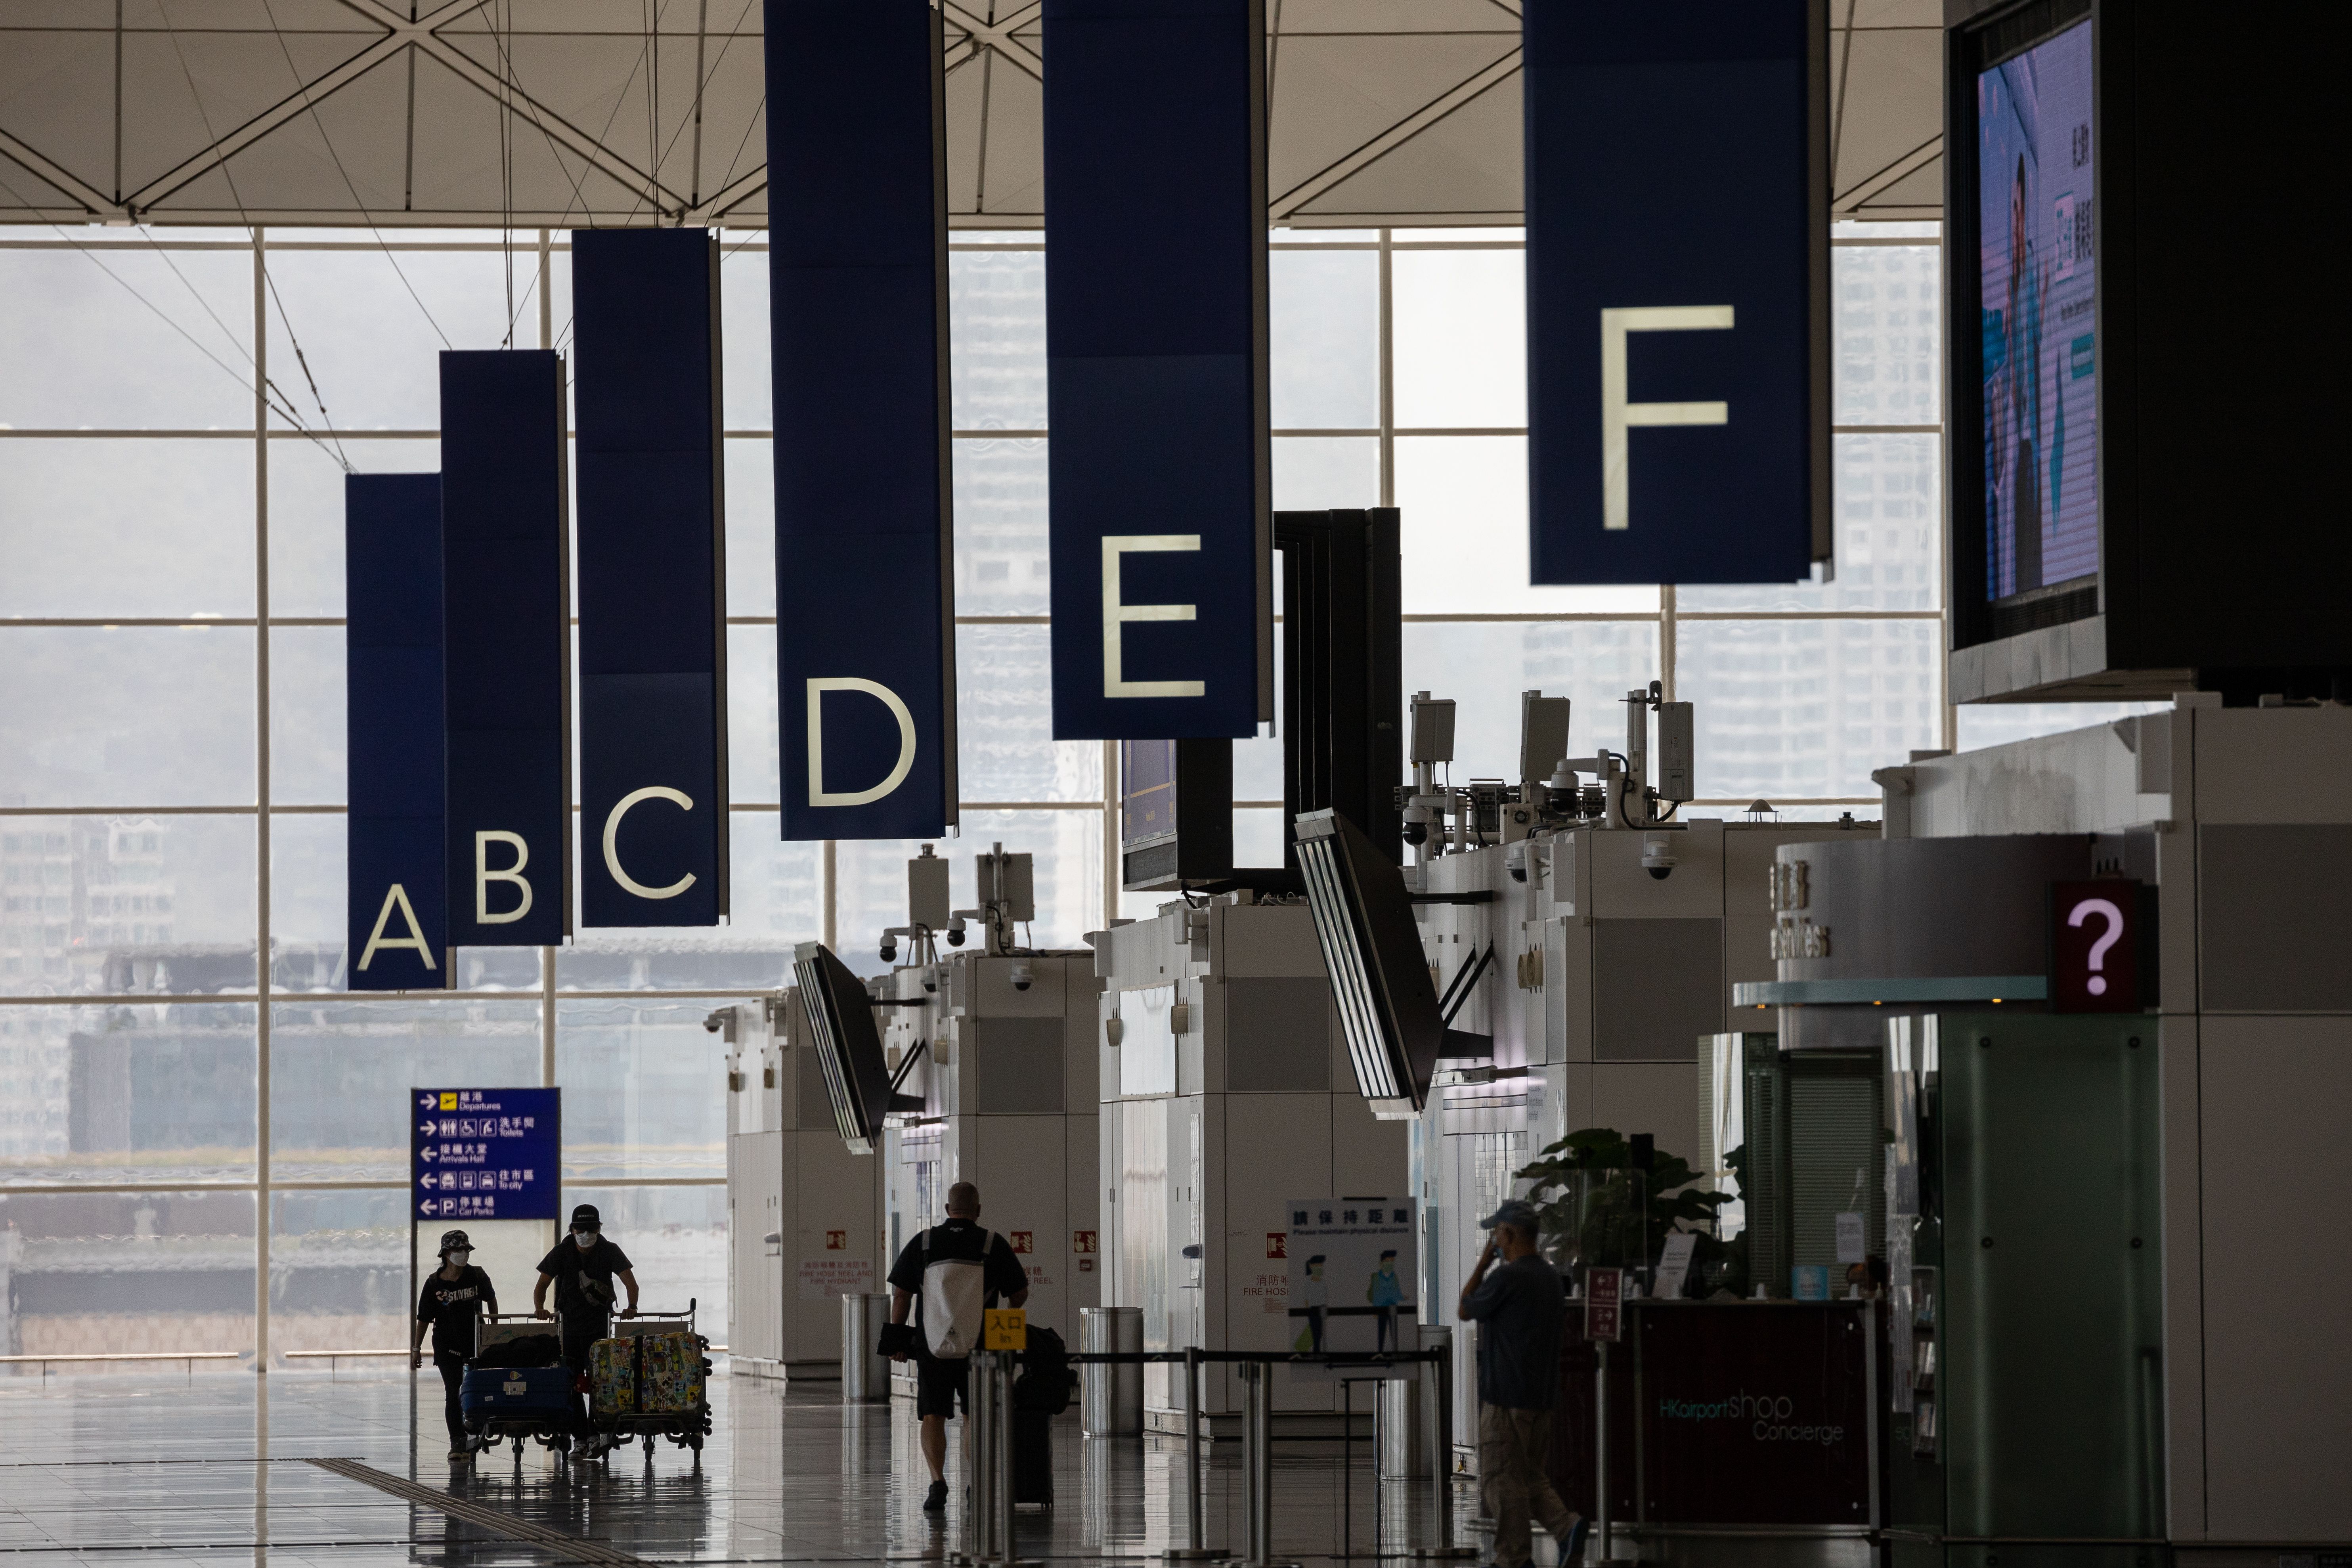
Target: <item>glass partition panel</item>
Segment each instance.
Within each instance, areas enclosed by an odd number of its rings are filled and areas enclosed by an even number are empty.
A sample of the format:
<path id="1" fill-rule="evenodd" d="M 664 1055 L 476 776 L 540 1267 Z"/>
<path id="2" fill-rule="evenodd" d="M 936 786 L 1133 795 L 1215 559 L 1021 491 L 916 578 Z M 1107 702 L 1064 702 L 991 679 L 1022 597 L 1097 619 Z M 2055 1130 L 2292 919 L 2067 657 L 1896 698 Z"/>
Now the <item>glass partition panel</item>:
<path id="1" fill-rule="evenodd" d="M 256 1009 L 251 1004 L 156 1003 L 0 1007 L 0 1184 L 36 1185 L 249 1182 L 256 1175 L 257 1078 Z"/>
<path id="2" fill-rule="evenodd" d="M 250 1190 L 0 1194 L 0 1229 L 12 1249 L 9 1290 L 15 1354 L 111 1357 L 195 1352 L 206 1356 L 185 1365 L 189 1374 L 247 1371 L 256 1339 L 256 1202 Z M 74 1375 L 182 1373 L 183 1363 L 147 1360 L 60 1364 L 52 1371 Z"/>
<path id="3" fill-rule="evenodd" d="M 87 814 L 83 816 L 0 816 L 0 996 L 248 992 L 255 987 L 256 877 L 254 817 L 250 815 L 169 813 Z"/>
<path id="4" fill-rule="evenodd" d="M 1697 789 L 1704 797 L 1876 796 L 1870 771 L 1906 761 L 1910 749 L 1936 747 L 1941 731 L 1940 626 L 1936 621 L 1805 620 L 1694 621 L 1681 624 L 1677 666 L 1679 696 L 1695 703 Z"/>
<path id="5" fill-rule="evenodd" d="M 254 632 L 250 627 L 0 627 L 0 804 L 40 806 L 240 805 L 256 801 Z"/>
<path id="6" fill-rule="evenodd" d="M 726 1001 L 688 996 L 622 1000 L 564 1000 L 558 1004 L 557 1081 L 565 1088 L 564 1158 L 567 1184 L 604 1177 L 725 1177 L 725 1041 L 704 1023 Z"/>
<path id="7" fill-rule="evenodd" d="M 280 1001 L 273 1005 L 271 1051 L 272 1179 L 406 1182 L 409 1176 L 414 1089 L 432 1086 L 524 1087 L 540 1084 L 541 1050 L 538 1005 L 531 1000 L 436 999 L 403 995 L 378 999 L 326 998 Z"/>
<path id="8" fill-rule="evenodd" d="M 0 443 L 0 616 L 27 617 L 237 617 L 254 615 L 254 448 L 250 440 L 9 439 Z"/>

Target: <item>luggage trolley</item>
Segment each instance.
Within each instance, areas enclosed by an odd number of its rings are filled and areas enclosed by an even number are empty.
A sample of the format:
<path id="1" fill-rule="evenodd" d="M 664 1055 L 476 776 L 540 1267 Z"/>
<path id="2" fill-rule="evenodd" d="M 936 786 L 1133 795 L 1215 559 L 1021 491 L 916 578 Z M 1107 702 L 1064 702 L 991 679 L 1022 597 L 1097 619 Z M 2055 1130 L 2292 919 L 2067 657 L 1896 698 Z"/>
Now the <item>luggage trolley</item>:
<path id="1" fill-rule="evenodd" d="M 477 1320 L 477 1342 L 460 1389 L 463 1421 L 486 1451 L 511 1438 L 519 1464 L 527 1438 L 560 1454 L 568 1453 L 582 1428 L 577 1374 L 557 1356 L 542 1366 L 484 1366 L 478 1364 L 484 1353 L 496 1346 L 538 1334 L 561 1341 L 556 1323 L 523 1313 L 485 1314 Z"/>
<path id="2" fill-rule="evenodd" d="M 691 1299 L 683 1313 L 640 1312 L 636 1317 L 614 1319 L 611 1337 L 598 1342 L 592 1353 L 590 1374 L 590 1424 L 594 1435 L 584 1457 L 595 1458 L 640 1436 L 649 1458 L 660 1436 L 698 1454 L 712 1428 L 708 1390 L 709 1342 L 694 1329 L 698 1300 Z M 684 1346 L 655 1344 L 674 1338 L 684 1340 Z"/>

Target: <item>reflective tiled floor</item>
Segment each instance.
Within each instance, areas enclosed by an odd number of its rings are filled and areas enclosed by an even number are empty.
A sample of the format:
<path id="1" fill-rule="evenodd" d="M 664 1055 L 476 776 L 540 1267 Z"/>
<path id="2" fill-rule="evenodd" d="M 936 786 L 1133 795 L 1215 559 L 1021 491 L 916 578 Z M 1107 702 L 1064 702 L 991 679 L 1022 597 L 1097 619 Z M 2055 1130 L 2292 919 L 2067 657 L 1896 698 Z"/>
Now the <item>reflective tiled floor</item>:
<path id="1" fill-rule="evenodd" d="M 699 1458 L 665 1443 L 652 1455 L 632 1447 L 602 1464 L 565 1463 L 535 1447 L 518 1463 L 509 1448 L 458 1468 L 446 1461 L 436 1382 L 415 1408 L 406 1378 L 314 1373 L 177 1377 L 0 1378 L 0 1568 L 72 1561 L 126 1566 L 177 1562 L 320 1564 L 323 1568 L 402 1561 L 472 1568 L 626 1553 L 657 1563 L 839 1562 L 943 1558 L 963 1548 L 960 1500 L 942 1522 L 920 1512 L 925 1473 L 909 1405 L 844 1406 L 835 1383 L 776 1384 L 722 1375 L 714 1380 L 715 1433 Z M 1160 1438 L 1083 1439 L 1074 1412 L 1055 1422 L 1056 1508 L 1017 1522 L 1022 1555 L 1067 1561 L 1150 1557 L 1182 1541 L 1182 1444 Z M 1397 1556 L 1423 1542 L 1422 1488 L 1374 1479 L 1370 1445 L 1359 1442 L 1348 1465 L 1337 1442 L 1281 1442 L 1276 1449 L 1276 1549 L 1294 1559 Z M 518 1522 L 509 1535 L 303 1462 L 312 1457 L 344 1458 L 486 1506 Z M 1205 1503 L 1210 1546 L 1239 1545 L 1244 1514 L 1236 1444 L 1213 1447 Z M 582 1542 L 579 1555 L 545 1544 L 548 1529 Z"/>

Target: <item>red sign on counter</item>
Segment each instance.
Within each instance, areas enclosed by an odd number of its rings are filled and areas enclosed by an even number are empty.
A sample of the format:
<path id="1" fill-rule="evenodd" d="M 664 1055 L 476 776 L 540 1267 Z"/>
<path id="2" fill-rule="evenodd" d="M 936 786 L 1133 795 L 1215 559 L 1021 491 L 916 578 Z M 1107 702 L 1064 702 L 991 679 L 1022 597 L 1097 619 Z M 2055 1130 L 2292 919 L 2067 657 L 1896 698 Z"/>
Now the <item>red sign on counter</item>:
<path id="1" fill-rule="evenodd" d="M 1622 1268 L 1588 1268 L 1585 1274 L 1586 1336 L 1589 1340 L 1615 1342 L 1621 1339 Z"/>

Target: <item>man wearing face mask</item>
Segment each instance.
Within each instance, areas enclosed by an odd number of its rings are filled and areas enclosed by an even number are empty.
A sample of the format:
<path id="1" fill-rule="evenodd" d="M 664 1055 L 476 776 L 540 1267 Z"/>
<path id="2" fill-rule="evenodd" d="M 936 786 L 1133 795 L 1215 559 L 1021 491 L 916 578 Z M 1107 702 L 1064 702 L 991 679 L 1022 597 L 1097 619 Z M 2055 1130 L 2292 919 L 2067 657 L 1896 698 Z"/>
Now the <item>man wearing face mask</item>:
<path id="1" fill-rule="evenodd" d="M 460 1405 L 460 1388 L 467 1361 L 474 1353 L 478 1313 L 497 1310 L 496 1290 L 486 1270 L 470 1266 L 471 1245 L 465 1230 L 450 1230 L 440 1238 L 441 1267 L 426 1279 L 416 1307 L 412 1346 L 412 1370 L 422 1366 L 421 1347 L 428 1324 L 435 1337 L 434 1361 L 445 1383 L 446 1423 L 451 1440 L 450 1459 L 463 1459 L 473 1452 L 473 1445 L 464 1426 Z"/>
<path id="2" fill-rule="evenodd" d="M 618 1246 L 602 1237 L 600 1213 L 594 1205 L 583 1204 L 573 1209 L 570 1236 L 540 1261 L 533 1297 L 533 1316 L 558 1319 L 562 1360 L 577 1371 L 586 1370 L 593 1343 L 608 1333 L 616 1278 L 628 1297 L 622 1317 L 636 1316 L 639 1290 L 629 1258 Z M 545 1306 L 550 1286 L 555 1289 L 555 1309 L 551 1314 Z"/>

